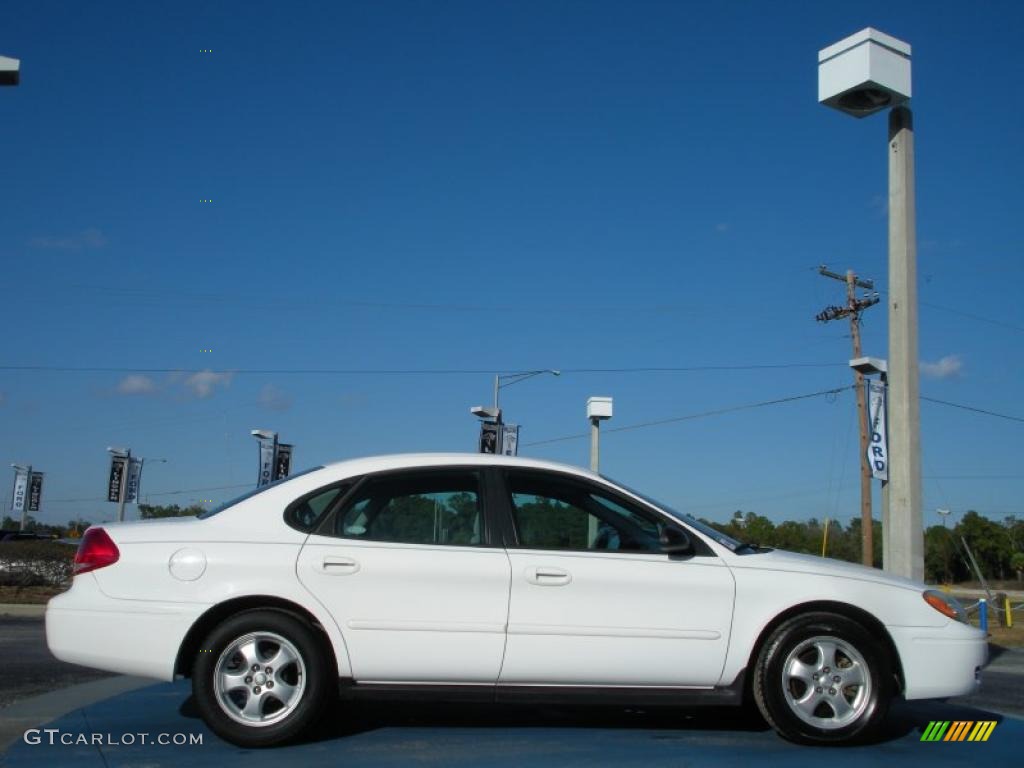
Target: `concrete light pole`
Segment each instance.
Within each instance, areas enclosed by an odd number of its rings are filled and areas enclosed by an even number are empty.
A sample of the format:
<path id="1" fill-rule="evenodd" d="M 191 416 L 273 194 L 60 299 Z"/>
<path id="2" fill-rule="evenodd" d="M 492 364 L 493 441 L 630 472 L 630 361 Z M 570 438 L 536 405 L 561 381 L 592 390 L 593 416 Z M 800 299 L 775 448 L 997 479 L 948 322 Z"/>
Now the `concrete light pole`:
<path id="1" fill-rule="evenodd" d="M 921 483 L 916 266 L 916 238 L 912 115 L 906 104 L 911 96 L 911 47 L 906 43 L 869 27 L 819 52 L 819 102 L 855 117 L 864 117 L 890 107 L 888 142 L 889 170 L 889 397 L 890 457 L 887 514 L 883 514 L 883 569 L 920 581 L 924 574 L 924 550 Z"/>
<path id="2" fill-rule="evenodd" d="M 613 397 L 592 397 L 587 399 L 587 416 L 591 424 L 591 435 L 590 468 L 595 473 L 599 471 L 599 461 L 600 425 L 601 421 L 610 419 L 613 415 Z"/>

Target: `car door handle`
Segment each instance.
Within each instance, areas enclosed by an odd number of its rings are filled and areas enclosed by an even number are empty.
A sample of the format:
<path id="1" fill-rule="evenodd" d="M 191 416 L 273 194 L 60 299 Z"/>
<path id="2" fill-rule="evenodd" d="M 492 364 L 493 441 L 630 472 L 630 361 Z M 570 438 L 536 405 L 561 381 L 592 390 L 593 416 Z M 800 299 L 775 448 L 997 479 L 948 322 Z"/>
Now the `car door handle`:
<path id="1" fill-rule="evenodd" d="M 526 577 L 527 581 L 533 584 L 541 586 L 561 586 L 568 585 L 572 580 L 571 574 L 567 571 L 562 569 L 546 566 L 540 567 L 533 567 L 526 569 Z"/>
<path id="2" fill-rule="evenodd" d="M 360 567 L 358 562 L 354 559 L 343 557 L 324 556 L 319 570 L 326 574 L 337 575 L 344 575 L 356 573 Z"/>

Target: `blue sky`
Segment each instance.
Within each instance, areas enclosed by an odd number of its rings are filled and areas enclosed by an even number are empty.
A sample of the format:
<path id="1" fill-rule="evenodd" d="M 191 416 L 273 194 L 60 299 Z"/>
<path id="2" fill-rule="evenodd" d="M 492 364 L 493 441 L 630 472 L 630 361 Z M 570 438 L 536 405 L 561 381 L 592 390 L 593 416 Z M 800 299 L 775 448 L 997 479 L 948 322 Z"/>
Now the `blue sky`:
<path id="1" fill-rule="evenodd" d="M 586 431 L 584 404 L 590 394 L 615 397 L 613 428 L 849 385 L 847 325 L 815 323 L 816 312 L 842 300 L 843 285 L 816 275 L 819 263 L 886 282 L 886 120 L 853 120 L 816 104 L 817 50 L 869 24 L 913 44 L 921 323 L 922 395 L 1023 417 L 1020 184 L 1024 171 L 1019 3 L 857 3 L 656 2 L 72 3 L 32 2 L 5 9 L 0 54 L 22 59 L 22 84 L 0 91 L 4 192 L 0 228 L 4 275 L 2 365 L 129 369 L 109 372 L 0 370 L 0 453 L 5 464 L 30 463 L 47 473 L 42 520 L 101 519 L 115 512 L 103 499 L 110 444 L 169 461 L 147 468 L 142 490 L 155 503 L 221 501 L 239 490 L 188 490 L 255 483 L 257 450 L 248 429 L 271 428 L 296 445 L 297 466 L 381 452 L 473 449 L 477 427 L 467 408 L 490 399 L 491 372 L 559 368 L 567 373 L 530 379 L 502 392 L 507 418 L 522 424 L 523 454 L 585 465 L 587 440 L 528 444 Z M 858 515 L 855 401 L 848 390 L 832 401 L 822 397 L 604 436 L 602 470 L 700 516 L 723 520 L 738 508 L 782 519 Z M 976 509 L 995 518 L 1021 513 L 1023 424 L 926 402 L 922 404 L 926 523 L 938 522 L 934 508 Z M 246 369 L 466 370 L 478 373 L 380 374 L 243 373 Z M 572 369 L 769 365 L 787 368 L 680 372 L 582 373 Z M 885 356 L 884 303 L 864 318 L 865 351 Z"/>

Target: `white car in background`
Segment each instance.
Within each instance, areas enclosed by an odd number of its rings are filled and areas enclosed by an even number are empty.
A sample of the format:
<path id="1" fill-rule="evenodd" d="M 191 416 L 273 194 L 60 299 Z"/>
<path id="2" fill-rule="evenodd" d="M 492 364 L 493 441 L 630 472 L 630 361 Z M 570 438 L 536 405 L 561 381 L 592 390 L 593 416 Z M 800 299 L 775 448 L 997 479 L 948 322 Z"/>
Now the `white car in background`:
<path id="1" fill-rule="evenodd" d="M 51 600 L 46 613 L 47 644 L 58 659 L 111 671 L 170 680 L 189 675 L 199 711 L 217 735 L 242 746 L 266 746 L 294 739 L 310 727 L 339 693 L 348 700 L 397 695 L 494 701 L 591 702 L 633 704 L 739 704 L 751 697 L 771 724 L 787 739 L 814 744 L 863 740 L 877 730 L 894 695 L 916 700 L 975 692 L 988 649 L 984 633 L 968 625 L 960 605 L 938 591 L 861 566 L 745 545 L 609 479 L 577 468 L 521 458 L 472 454 L 428 454 L 368 458 L 341 462 L 296 475 L 196 517 L 92 526 L 82 539 L 72 588 Z"/>

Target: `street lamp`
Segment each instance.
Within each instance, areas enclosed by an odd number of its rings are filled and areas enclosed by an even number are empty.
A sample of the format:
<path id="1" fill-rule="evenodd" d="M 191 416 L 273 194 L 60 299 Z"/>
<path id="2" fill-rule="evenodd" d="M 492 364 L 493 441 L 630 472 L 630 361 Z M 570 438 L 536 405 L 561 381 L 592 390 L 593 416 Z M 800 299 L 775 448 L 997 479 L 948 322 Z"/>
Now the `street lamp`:
<path id="1" fill-rule="evenodd" d="M 561 371 L 552 369 L 541 369 L 532 371 L 509 374 L 496 374 L 494 378 L 494 393 L 493 406 L 494 410 L 498 411 L 500 418 L 499 403 L 499 393 L 500 389 L 508 387 L 525 380 L 543 374 L 550 374 L 554 376 L 560 376 Z"/>
<path id="2" fill-rule="evenodd" d="M 19 84 L 20 78 L 20 60 L 8 57 L 0 56 L 0 86 L 14 86 Z"/>
<path id="3" fill-rule="evenodd" d="M 942 518 L 943 524 L 943 528 L 946 529 L 947 527 L 947 520 L 951 513 L 950 509 L 939 508 L 935 511 Z"/>
<path id="4" fill-rule="evenodd" d="M 591 397 L 587 399 L 586 408 L 587 416 L 591 424 L 591 444 L 590 469 L 595 473 L 599 471 L 599 457 L 600 425 L 601 421 L 610 419 L 613 415 L 613 397 Z"/>
<path id="5" fill-rule="evenodd" d="M 914 148 L 911 110 L 906 105 L 911 97 L 911 45 L 869 27 L 819 51 L 818 101 L 858 119 L 890 107 L 888 136 L 889 184 L 889 366 L 892 375 L 888 414 L 892 453 L 888 487 L 889 512 L 883 515 L 883 569 L 920 581 L 924 575 L 924 551 L 920 457 L 920 435 L 914 179 Z"/>

